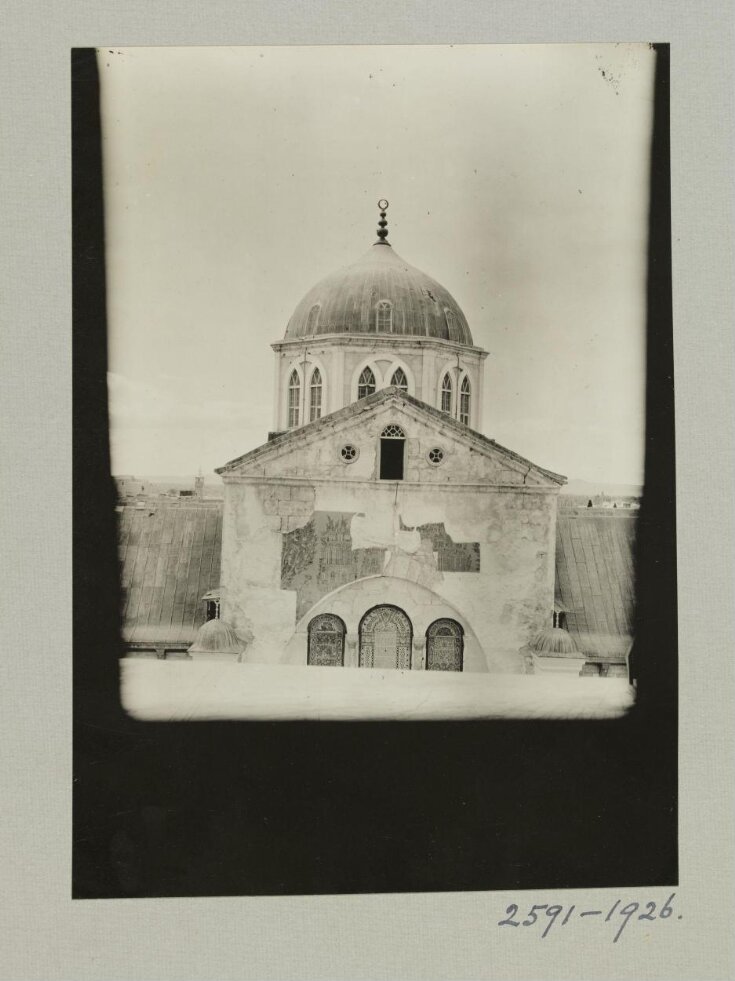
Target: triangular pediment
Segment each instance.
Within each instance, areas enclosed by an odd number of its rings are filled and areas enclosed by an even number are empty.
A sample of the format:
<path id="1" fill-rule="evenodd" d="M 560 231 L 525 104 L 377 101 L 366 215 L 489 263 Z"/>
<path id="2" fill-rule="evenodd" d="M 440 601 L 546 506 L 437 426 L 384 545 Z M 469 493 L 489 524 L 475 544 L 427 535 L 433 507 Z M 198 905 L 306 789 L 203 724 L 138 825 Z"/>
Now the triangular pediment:
<path id="1" fill-rule="evenodd" d="M 392 427 L 399 427 L 405 437 L 407 448 L 404 480 L 424 483 L 521 485 L 540 487 L 559 487 L 567 478 L 540 467 L 425 403 L 394 388 L 387 388 L 306 425 L 282 434 L 216 470 L 225 478 L 242 476 L 303 477 L 348 480 L 367 480 L 377 478 L 377 459 L 381 435 Z M 344 450 L 350 446 L 355 454 L 347 460 Z M 436 463 L 437 449 L 442 459 Z"/>

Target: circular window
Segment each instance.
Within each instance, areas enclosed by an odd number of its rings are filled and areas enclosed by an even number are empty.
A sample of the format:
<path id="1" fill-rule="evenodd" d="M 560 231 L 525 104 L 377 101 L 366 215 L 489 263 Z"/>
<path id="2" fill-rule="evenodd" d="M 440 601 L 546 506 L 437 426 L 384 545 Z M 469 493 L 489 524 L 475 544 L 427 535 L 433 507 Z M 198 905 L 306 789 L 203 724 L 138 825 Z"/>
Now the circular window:
<path id="1" fill-rule="evenodd" d="M 430 464 L 437 466 L 443 462 L 445 454 L 443 450 L 439 447 L 432 447 L 427 454 L 427 459 Z"/>
<path id="2" fill-rule="evenodd" d="M 346 463 L 351 463 L 355 461 L 359 455 L 356 447 L 351 444 L 346 444 L 341 449 L 340 453 L 342 460 Z"/>

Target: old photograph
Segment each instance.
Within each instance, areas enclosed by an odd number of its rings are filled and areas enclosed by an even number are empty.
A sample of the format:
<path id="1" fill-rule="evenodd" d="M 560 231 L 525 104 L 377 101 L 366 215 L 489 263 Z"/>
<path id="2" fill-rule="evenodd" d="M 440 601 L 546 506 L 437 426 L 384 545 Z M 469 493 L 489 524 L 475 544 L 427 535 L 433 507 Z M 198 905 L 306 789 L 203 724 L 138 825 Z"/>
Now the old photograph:
<path id="1" fill-rule="evenodd" d="M 634 702 L 635 527 L 643 491 L 647 234 L 654 53 L 648 44 L 613 45 L 166 49 L 100 49 L 108 298 L 111 469 L 116 482 L 124 657 L 121 678 L 124 707 L 138 718 L 447 718 L 525 716 L 616 717 Z"/>

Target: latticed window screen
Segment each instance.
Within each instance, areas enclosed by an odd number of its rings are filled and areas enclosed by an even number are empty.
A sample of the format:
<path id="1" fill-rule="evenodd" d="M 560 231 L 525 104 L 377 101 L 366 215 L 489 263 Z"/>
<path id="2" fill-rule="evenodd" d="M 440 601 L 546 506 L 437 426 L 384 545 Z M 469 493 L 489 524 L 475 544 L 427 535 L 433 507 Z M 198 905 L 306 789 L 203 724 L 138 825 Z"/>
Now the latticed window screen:
<path id="1" fill-rule="evenodd" d="M 289 381 L 288 392 L 288 428 L 296 428 L 299 424 L 300 382 L 298 372 L 294 369 L 291 374 Z"/>
<path id="2" fill-rule="evenodd" d="M 411 621 L 403 611 L 396 607 L 386 605 L 377 607 L 367 613 L 360 624 L 360 636 L 359 663 L 361 667 L 391 669 L 409 669 L 411 662 L 412 630 Z"/>
<path id="3" fill-rule="evenodd" d="M 408 380 L 406 375 L 402 368 L 398 367 L 395 371 L 391 379 L 391 385 L 397 387 L 404 392 L 408 392 Z"/>
<path id="4" fill-rule="evenodd" d="M 358 381 L 358 399 L 362 399 L 369 395 L 374 393 L 376 389 L 376 385 L 375 376 L 372 370 L 368 366 L 362 371 Z"/>
<path id="5" fill-rule="evenodd" d="M 460 392 L 460 407 L 459 418 L 461 423 L 469 425 L 470 419 L 470 384 L 469 379 L 466 375 L 462 382 Z"/>
<path id="6" fill-rule="evenodd" d="M 389 300 L 380 300 L 376 307 L 376 331 L 390 332 L 392 328 L 392 306 Z"/>
<path id="7" fill-rule="evenodd" d="M 381 438 L 392 439 L 406 439 L 405 434 L 401 427 L 395 424 L 390 424 L 381 432 Z"/>
<path id="8" fill-rule="evenodd" d="M 463 632 L 459 623 L 450 619 L 440 619 L 431 624 L 427 631 L 427 653 L 426 666 L 427 670 L 462 671 L 463 663 Z"/>
<path id="9" fill-rule="evenodd" d="M 310 389 L 310 421 L 313 421 L 321 417 L 322 399 L 322 378 L 319 369 L 315 368 L 311 376 Z"/>
<path id="10" fill-rule="evenodd" d="M 451 414 L 452 408 L 452 381 L 448 372 L 443 378 L 441 396 L 441 411 L 448 414 Z"/>
<path id="11" fill-rule="evenodd" d="M 316 333 L 319 318 L 320 308 L 319 304 L 312 306 L 309 312 L 307 320 L 306 331 L 307 334 L 312 334 Z"/>
<path id="12" fill-rule="evenodd" d="M 309 624 L 308 631 L 308 650 L 307 661 L 308 665 L 331 666 L 342 666 L 344 662 L 344 651 L 345 625 L 339 617 L 331 614 L 324 614 L 314 618 Z"/>

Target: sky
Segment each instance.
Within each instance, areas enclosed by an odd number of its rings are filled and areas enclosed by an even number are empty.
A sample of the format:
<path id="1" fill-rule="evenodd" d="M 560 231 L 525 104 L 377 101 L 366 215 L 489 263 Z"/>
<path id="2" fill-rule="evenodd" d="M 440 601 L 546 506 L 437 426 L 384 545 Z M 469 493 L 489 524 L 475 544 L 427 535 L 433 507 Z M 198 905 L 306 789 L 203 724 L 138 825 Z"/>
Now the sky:
<path id="1" fill-rule="evenodd" d="M 389 239 L 399 256 L 445 285 L 465 312 L 476 344 L 486 350 L 483 433 L 542 466 L 575 479 L 642 484 L 644 435 L 645 307 L 649 163 L 654 53 L 642 44 L 559 45 L 129 48 L 101 50 L 112 472 L 139 475 L 207 473 L 265 441 L 273 422 L 274 342 L 281 338 L 294 307 L 322 277 L 360 257 L 375 240 L 378 198 L 389 199 Z"/>

